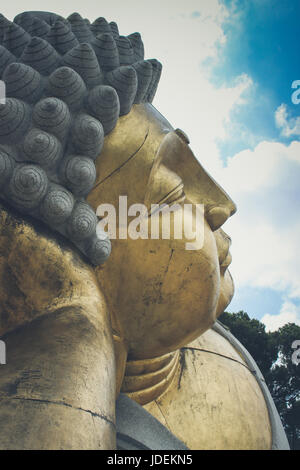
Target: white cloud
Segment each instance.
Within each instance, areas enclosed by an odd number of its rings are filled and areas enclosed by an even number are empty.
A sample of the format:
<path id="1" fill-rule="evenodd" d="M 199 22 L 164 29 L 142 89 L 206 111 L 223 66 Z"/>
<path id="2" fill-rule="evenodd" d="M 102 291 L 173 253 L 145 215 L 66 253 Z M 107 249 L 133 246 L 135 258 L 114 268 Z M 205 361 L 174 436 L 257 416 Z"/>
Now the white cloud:
<path id="1" fill-rule="evenodd" d="M 274 142 L 261 142 L 253 151 L 247 150 L 239 153 L 229 160 L 228 167 L 222 170 L 220 175 L 223 179 L 238 207 L 238 213 L 226 223 L 225 229 L 233 239 L 232 250 L 233 256 L 232 271 L 237 284 L 241 286 L 262 287 L 268 287 L 284 292 L 291 298 L 300 298 L 300 278 L 299 274 L 300 258 L 299 242 L 300 224 L 299 216 L 300 210 L 300 142 L 293 142 L 288 146 Z"/>
<path id="2" fill-rule="evenodd" d="M 261 322 L 265 324 L 267 331 L 274 331 L 288 323 L 294 323 L 300 326 L 300 310 L 295 304 L 290 301 L 285 301 L 282 306 L 280 313 L 278 315 L 274 315 L 266 314 L 262 317 Z"/>
<path id="3" fill-rule="evenodd" d="M 281 129 L 281 134 L 285 137 L 289 137 L 297 135 L 300 135 L 300 117 L 294 118 L 289 118 L 288 114 L 287 107 L 285 104 L 281 104 L 277 109 L 275 113 L 275 121 L 278 128 Z"/>
<path id="4" fill-rule="evenodd" d="M 226 168 L 223 168 L 221 177 L 226 185 L 230 186 L 235 194 L 246 194 L 261 190 L 265 191 L 268 189 L 281 186 L 281 196 L 285 191 L 294 167 L 298 170 L 300 162 L 299 141 L 292 141 L 288 146 L 278 142 L 262 141 L 256 146 L 254 150 L 247 149 L 240 152 L 228 159 Z"/>

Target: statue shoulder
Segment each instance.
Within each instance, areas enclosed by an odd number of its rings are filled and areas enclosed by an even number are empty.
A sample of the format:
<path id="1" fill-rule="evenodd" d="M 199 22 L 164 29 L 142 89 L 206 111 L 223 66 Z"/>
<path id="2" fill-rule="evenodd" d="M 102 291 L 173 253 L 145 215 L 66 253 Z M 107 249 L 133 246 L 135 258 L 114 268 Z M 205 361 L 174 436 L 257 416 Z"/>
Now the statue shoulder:
<path id="1" fill-rule="evenodd" d="M 169 430 L 185 443 L 190 449 L 255 449 L 288 448 L 288 444 L 275 406 L 261 374 L 255 362 L 248 352 L 229 331 L 217 322 L 212 328 L 180 351 L 180 364 L 176 375 L 172 383 L 160 397 L 145 405 L 146 409 L 167 426 Z"/>

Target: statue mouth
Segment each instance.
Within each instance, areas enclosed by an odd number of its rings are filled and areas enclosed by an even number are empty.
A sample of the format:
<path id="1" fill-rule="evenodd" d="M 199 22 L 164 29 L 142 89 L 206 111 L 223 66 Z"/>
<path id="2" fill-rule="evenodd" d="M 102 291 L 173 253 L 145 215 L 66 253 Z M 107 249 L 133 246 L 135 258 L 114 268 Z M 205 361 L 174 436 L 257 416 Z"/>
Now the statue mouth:
<path id="1" fill-rule="evenodd" d="M 218 247 L 219 262 L 221 274 L 224 275 L 225 272 L 231 263 L 232 261 L 232 256 L 230 252 L 231 240 L 231 238 L 226 234 L 222 230 L 222 235 L 223 235 L 221 244 Z"/>

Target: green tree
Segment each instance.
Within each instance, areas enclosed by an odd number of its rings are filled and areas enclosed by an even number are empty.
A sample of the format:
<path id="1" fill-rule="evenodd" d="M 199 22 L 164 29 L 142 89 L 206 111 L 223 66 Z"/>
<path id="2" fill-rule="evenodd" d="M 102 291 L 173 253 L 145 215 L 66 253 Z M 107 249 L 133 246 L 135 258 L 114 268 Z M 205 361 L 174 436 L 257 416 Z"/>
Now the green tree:
<path id="1" fill-rule="evenodd" d="M 266 332 L 264 324 L 255 319 L 251 319 L 247 313 L 241 311 L 237 313 L 224 313 L 219 317 L 220 321 L 226 325 L 237 339 L 246 347 L 257 363 L 266 381 L 277 408 L 280 415 L 292 449 L 300 449 L 300 365 L 293 363 L 292 358 L 293 350 L 292 345 L 295 340 L 300 340 L 300 326 L 290 323 L 286 325 L 274 332 Z"/>
<path id="2" fill-rule="evenodd" d="M 220 321 L 228 327 L 233 335 L 238 339 L 254 358 L 263 375 L 266 376 L 272 365 L 277 359 L 278 352 L 276 343 L 275 341 L 271 342 L 269 338 L 269 334 L 265 331 L 265 325 L 258 320 L 250 318 L 246 312 L 242 311 L 236 313 L 230 313 L 224 312 L 219 318 Z"/>
<path id="3" fill-rule="evenodd" d="M 300 366 L 293 362 L 292 355 L 294 351 L 291 346 L 295 340 L 300 340 L 300 327 L 294 324 L 289 323 L 273 333 L 269 333 L 270 341 L 277 347 L 278 355 L 278 359 L 273 365 L 266 378 L 269 388 L 285 427 L 292 449 L 300 448 Z"/>

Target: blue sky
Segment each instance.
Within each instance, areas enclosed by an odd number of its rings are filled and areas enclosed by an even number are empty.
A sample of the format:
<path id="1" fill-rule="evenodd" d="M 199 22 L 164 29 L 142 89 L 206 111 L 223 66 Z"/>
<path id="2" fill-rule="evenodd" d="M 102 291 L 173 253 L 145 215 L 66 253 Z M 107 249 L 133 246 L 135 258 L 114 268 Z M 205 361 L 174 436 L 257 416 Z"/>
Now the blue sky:
<path id="1" fill-rule="evenodd" d="M 300 63 L 300 57 L 298 44 L 300 32 L 300 2 L 296 0 L 224 0 L 223 3 L 229 11 L 229 16 L 223 24 L 223 29 L 227 39 L 226 46 L 222 48 L 218 63 L 212 70 L 211 79 L 218 85 L 231 82 L 235 76 L 244 73 L 251 77 L 254 83 L 250 102 L 247 107 L 235 111 L 233 117 L 246 132 L 244 138 L 240 139 L 237 133 L 229 132 L 228 136 L 220 144 L 222 156 L 226 157 L 245 148 L 252 147 L 264 138 L 281 140 L 288 143 L 288 139 L 280 135 L 272 117 L 272 110 L 276 109 L 282 103 L 288 103 L 291 117 L 299 115 L 299 111 L 296 106 L 291 104 L 291 83 L 299 77 Z"/>
<path id="2" fill-rule="evenodd" d="M 286 109 L 286 122 L 291 128 L 297 122 L 300 106 L 292 103 L 291 96 L 293 91 L 291 87 L 292 82 L 300 77 L 300 56 L 299 51 L 300 23 L 300 3 L 296 0 L 261 0 L 257 1 L 239 0 L 223 0 L 229 14 L 222 24 L 227 43 L 219 48 L 218 62 L 211 68 L 211 81 L 217 86 L 231 83 L 236 76 L 243 74 L 251 77 L 253 84 L 247 98 L 247 103 L 232 110 L 230 123 L 228 124 L 226 136 L 218 141 L 220 155 L 226 167 L 228 159 L 243 150 L 254 149 L 261 141 L 282 143 L 287 146 L 292 142 L 299 141 L 300 134 L 298 129 L 294 132 L 283 132 L 283 126 L 279 126 L 276 111 Z M 267 320 L 271 314 L 278 316 L 290 307 L 299 321 L 299 295 L 291 295 L 289 282 L 284 282 L 285 275 L 284 270 L 281 275 L 283 282 L 282 286 L 261 282 L 261 285 L 237 285 L 236 294 L 228 310 L 235 311 L 243 307 L 251 316 Z M 255 210 L 259 204 L 274 209 L 264 218 L 271 220 L 274 230 L 279 225 L 290 223 L 293 231 L 294 220 L 300 212 L 300 186 L 299 173 L 291 166 L 284 176 L 280 179 L 285 193 L 279 198 L 280 185 L 274 185 L 272 189 L 259 191 L 252 195 L 257 201 L 250 206 Z M 299 278 L 300 271 L 294 273 Z M 277 249 L 274 245 L 274 257 Z"/>
<path id="3" fill-rule="evenodd" d="M 189 136 L 192 149 L 201 163 L 232 197 L 238 206 L 238 212 L 223 227 L 231 237 L 233 261 L 231 267 L 236 287 L 236 293 L 228 311 L 245 310 L 253 317 L 261 319 L 269 329 L 275 329 L 290 321 L 300 324 L 300 184 L 300 105 L 291 103 L 292 81 L 300 79 L 299 28 L 300 0 L 186 0 L 182 2 L 171 0 L 113 0 L 99 3 L 94 0 L 26 0 L 26 9 L 52 11 L 67 16 L 76 11 L 91 20 L 103 16 L 118 23 L 121 34 L 126 35 L 140 30 L 145 46 L 146 58 L 158 58 L 164 66 L 161 81 L 153 104 L 174 126 L 183 129 Z M 1 5 L 1 12 L 10 19 L 25 9 L 24 1 L 16 0 Z"/>

